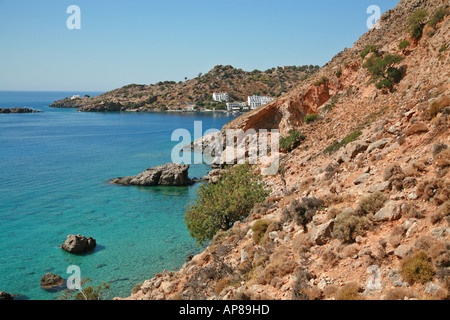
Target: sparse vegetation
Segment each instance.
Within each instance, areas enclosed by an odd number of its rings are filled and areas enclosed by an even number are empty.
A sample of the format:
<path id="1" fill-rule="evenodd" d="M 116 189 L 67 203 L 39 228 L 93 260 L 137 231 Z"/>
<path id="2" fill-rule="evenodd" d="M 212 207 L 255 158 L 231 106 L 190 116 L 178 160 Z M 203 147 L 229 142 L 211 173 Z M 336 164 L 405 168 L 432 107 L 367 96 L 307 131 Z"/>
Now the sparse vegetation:
<path id="1" fill-rule="evenodd" d="M 222 230 L 227 230 L 232 227 L 233 223 L 247 217 L 250 211 L 256 203 L 263 202 L 270 192 L 265 189 L 261 176 L 253 173 L 250 165 L 245 164 L 236 166 L 225 171 L 217 183 L 204 184 L 199 187 L 195 199 L 190 202 L 186 208 L 185 220 L 188 229 L 192 237 L 196 239 L 199 245 L 202 245 L 213 238 L 217 231 Z"/>
<path id="2" fill-rule="evenodd" d="M 269 220 L 259 220 L 255 222 L 252 227 L 253 235 L 253 240 L 255 244 L 259 244 L 263 238 L 265 233 L 267 230 L 269 226 L 273 221 Z"/>
<path id="3" fill-rule="evenodd" d="M 344 285 L 337 293 L 336 300 L 364 300 L 364 297 L 359 293 L 361 289 L 361 287 L 358 283 L 354 282 Z"/>
<path id="4" fill-rule="evenodd" d="M 357 140 L 362 133 L 361 131 L 355 131 L 346 136 L 345 138 L 340 141 L 336 141 L 331 145 L 324 150 L 325 153 L 330 153 L 330 154 L 335 152 L 341 148 L 349 143 Z"/>
<path id="5" fill-rule="evenodd" d="M 318 81 L 314 82 L 314 86 L 318 86 L 317 87 L 322 85 L 330 81 L 329 80 L 327 77 L 323 76 L 324 77 L 321 77 Z"/>
<path id="6" fill-rule="evenodd" d="M 301 142 L 305 140 L 306 136 L 301 132 L 297 130 L 291 130 L 288 135 L 289 136 L 280 138 L 279 145 L 280 149 L 283 151 L 289 152 L 298 147 L 301 143 Z"/>
<path id="7" fill-rule="evenodd" d="M 407 24 L 408 25 L 407 29 L 413 39 L 417 41 L 422 37 L 423 33 L 424 26 L 426 25 L 426 19 L 428 16 L 428 12 L 425 10 L 416 10 L 409 18 Z"/>
<path id="8" fill-rule="evenodd" d="M 377 46 L 375 45 L 368 45 L 361 51 L 360 55 L 363 60 L 365 59 L 368 54 L 372 52 L 376 52 L 377 50 Z"/>
<path id="9" fill-rule="evenodd" d="M 409 47 L 412 44 L 407 40 L 402 40 L 404 41 L 400 42 L 399 47 L 399 49 L 403 50 Z"/>
<path id="10" fill-rule="evenodd" d="M 445 7 L 441 7 L 437 9 L 428 22 L 428 26 L 433 27 L 431 28 L 436 29 L 437 24 L 443 20 L 447 14 L 447 11 Z"/>
<path id="11" fill-rule="evenodd" d="M 291 202 L 289 206 L 285 207 L 283 212 L 282 221 L 288 221 L 293 220 L 299 225 L 303 226 L 306 233 L 307 231 L 307 225 L 312 219 L 316 212 L 321 209 L 324 205 L 323 200 L 313 197 L 308 198 L 304 197 L 301 202 L 295 199 Z"/>
<path id="12" fill-rule="evenodd" d="M 357 236 L 363 236 L 368 228 L 369 224 L 367 217 L 359 215 L 357 212 L 351 209 L 348 209 L 338 215 L 337 215 L 334 226 L 333 231 L 334 237 L 342 240 L 347 243 L 353 243 Z"/>
<path id="13" fill-rule="evenodd" d="M 412 284 L 417 282 L 423 284 L 428 282 L 432 280 L 434 276 L 435 271 L 431 262 L 431 259 L 425 251 L 419 251 L 407 259 L 401 264 L 401 268 L 400 272 L 404 280 Z"/>
<path id="14" fill-rule="evenodd" d="M 359 202 L 356 211 L 359 215 L 372 215 L 379 211 L 384 205 L 384 204 L 388 198 L 388 197 L 381 192 L 376 192 L 374 193 L 369 195 L 365 197 L 361 200 Z"/>
<path id="15" fill-rule="evenodd" d="M 335 74 L 339 79 L 341 77 L 343 73 L 342 69 L 339 69 Z"/>
<path id="16" fill-rule="evenodd" d="M 67 289 L 63 291 L 61 296 L 57 297 L 57 299 L 62 300 L 107 300 L 109 296 L 110 284 L 105 283 L 105 281 L 102 285 L 92 286 L 87 286 L 85 285 L 93 281 L 88 278 L 82 278 L 81 281 L 81 290 L 71 290 Z"/>
<path id="17" fill-rule="evenodd" d="M 320 118 L 318 114 L 311 114 L 304 117 L 304 122 L 309 123 L 307 124 L 314 122 Z"/>

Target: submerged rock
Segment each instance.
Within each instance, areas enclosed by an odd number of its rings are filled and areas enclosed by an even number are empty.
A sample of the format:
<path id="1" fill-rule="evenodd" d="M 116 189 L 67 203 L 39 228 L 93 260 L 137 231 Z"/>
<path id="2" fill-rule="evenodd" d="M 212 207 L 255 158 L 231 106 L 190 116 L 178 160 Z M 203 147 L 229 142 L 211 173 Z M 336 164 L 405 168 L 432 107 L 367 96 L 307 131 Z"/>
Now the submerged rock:
<path id="1" fill-rule="evenodd" d="M 135 176 L 121 177 L 117 178 L 112 181 L 113 184 L 125 185 L 148 186 L 185 186 L 193 184 L 196 181 L 189 179 L 188 174 L 189 165 L 184 165 L 172 163 L 162 165 L 146 169 L 145 171 Z"/>
<path id="2" fill-rule="evenodd" d="M 40 282 L 41 288 L 46 289 L 50 289 L 60 285 L 63 284 L 63 278 L 60 276 L 55 274 L 49 273 L 48 273 L 43 276 L 42 277 Z"/>
<path id="3" fill-rule="evenodd" d="M 3 291 L 0 291 L 0 301 L 3 300 L 13 300 L 13 295 L 10 294 Z"/>
<path id="4" fill-rule="evenodd" d="M 87 237 L 80 235 L 68 235 L 66 240 L 61 246 L 62 249 L 70 253 L 83 253 L 91 250 L 95 248 L 96 246 L 96 241 L 95 239 L 91 237 Z"/>

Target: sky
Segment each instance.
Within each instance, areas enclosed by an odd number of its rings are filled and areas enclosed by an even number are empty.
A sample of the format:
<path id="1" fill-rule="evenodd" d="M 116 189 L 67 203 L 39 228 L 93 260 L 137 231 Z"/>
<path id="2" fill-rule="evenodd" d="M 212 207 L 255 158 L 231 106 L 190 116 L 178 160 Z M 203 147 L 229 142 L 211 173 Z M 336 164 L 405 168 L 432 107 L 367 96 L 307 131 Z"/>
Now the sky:
<path id="1" fill-rule="evenodd" d="M 153 0 L 0 0 L 0 90 L 73 91 L 108 91 L 131 83 L 149 84 L 161 81 L 181 81 L 195 77 L 200 73 L 206 73 L 216 65 L 228 65 L 248 71 L 256 69 L 262 70 L 285 65 L 324 65 L 335 55 L 347 47 L 352 47 L 355 41 L 368 30 L 367 21 L 373 13 L 366 13 L 369 6 L 376 5 L 384 12 L 394 7 L 400 0 Z M 80 8 L 80 29 L 68 29 L 67 20 L 72 21 L 72 11 L 66 12 L 71 4 Z"/>

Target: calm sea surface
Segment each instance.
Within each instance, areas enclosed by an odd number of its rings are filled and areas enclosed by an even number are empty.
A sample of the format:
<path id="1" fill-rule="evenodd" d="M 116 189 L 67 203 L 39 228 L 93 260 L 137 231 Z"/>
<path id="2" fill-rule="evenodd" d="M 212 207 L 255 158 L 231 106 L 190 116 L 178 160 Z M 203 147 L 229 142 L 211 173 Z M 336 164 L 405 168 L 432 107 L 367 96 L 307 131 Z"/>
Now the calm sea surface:
<path id="1" fill-rule="evenodd" d="M 67 266 L 79 265 L 82 277 L 92 278 L 94 284 L 111 283 L 111 296 L 128 296 L 135 285 L 166 269 L 174 270 L 182 266 L 187 256 L 201 251 L 190 236 L 183 221 L 184 207 L 195 194 L 196 187 L 127 187 L 108 184 L 108 179 L 139 173 L 148 167 L 171 162 L 171 149 L 180 142 L 170 141 L 173 130 L 183 127 L 193 133 L 195 121 L 202 121 L 204 131 L 213 128 L 219 129 L 235 116 L 224 114 L 176 113 L 85 113 L 70 109 L 55 109 L 47 107 L 52 101 L 76 94 L 94 96 L 99 92 L 36 92 L 0 91 L 0 107 L 31 107 L 45 112 L 30 114 L 0 114 L 0 291 L 21 295 L 20 299 L 53 299 L 57 294 L 40 289 L 40 278 L 47 272 L 55 273 L 67 279 Z M 90 254 L 79 256 L 66 253 L 58 247 L 70 233 L 95 237 L 98 247 Z M 189 177 L 201 177 L 210 169 L 207 165 L 191 165 Z"/>

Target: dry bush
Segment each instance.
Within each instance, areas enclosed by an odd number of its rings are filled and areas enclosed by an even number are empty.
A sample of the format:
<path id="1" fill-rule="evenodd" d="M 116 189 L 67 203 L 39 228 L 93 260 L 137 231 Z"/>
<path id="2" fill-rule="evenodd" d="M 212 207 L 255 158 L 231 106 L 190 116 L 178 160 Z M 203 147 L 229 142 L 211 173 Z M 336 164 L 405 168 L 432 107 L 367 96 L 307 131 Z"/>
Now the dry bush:
<path id="1" fill-rule="evenodd" d="M 444 203 L 449 200 L 450 194 L 450 183 L 447 179 L 437 178 L 432 178 L 423 181 L 419 183 L 416 189 L 416 194 L 421 198 L 427 201 L 434 201 L 435 204 L 440 205 Z"/>
<path id="2" fill-rule="evenodd" d="M 291 296 L 292 301 L 293 300 L 309 300 L 308 291 L 311 287 L 310 281 L 313 277 L 313 275 L 303 268 L 298 268 L 295 273 L 296 278 L 297 278 L 294 284 Z"/>
<path id="3" fill-rule="evenodd" d="M 364 300 L 364 296 L 360 294 L 361 289 L 362 289 L 360 285 L 359 284 L 355 282 L 350 282 L 352 283 L 348 283 L 338 291 L 336 296 L 336 300 Z"/>
<path id="4" fill-rule="evenodd" d="M 325 264 L 329 267 L 334 267 L 339 261 L 338 253 L 337 255 L 332 248 L 328 248 L 322 255 L 322 259 Z"/>
<path id="5" fill-rule="evenodd" d="M 430 256 L 424 251 L 419 251 L 403 261 L 401 265 L 400 272 L 404 280 L 411 284 L 414 283 L 421 283 L 423 284 L 432 280 L 435 274 L 434 266 L 432 265 Z"/>
<path id="6" fill-rule="evenodd" d="M 342 254 L 347 257 L 353 257 L 359 250 L 359 246 L 356 244 L 350 244 L 345 246 L 342 251 Z"/>
<path id="7" fill-rule="evenodd" d="M 326 299 L 329 299 L 334 298 L 338 291 L 338 287 L 337 286 L 332 284 L 333 285 L 328 285 L 324 288 L 323 293 L 323 294 Z"/>
<path id="8" fill-rule="evenodd" d="M 216 284 L 214 292 L 217 294 L 215 295 L 219 295 L 223 290 L 224 289 L 229 286 L 230 282 L 230 280 L 229 278 L 225 278 L 221 280 Z"/>
<path id="9" fill-rule="evenodd" d="M 259 244 L 263 238 L 264 234 L 265 234 L 267 229 L 268 229 L 269 225 L 273 223 L 273 221 L 269 220 L 259 220 L 255 222 L 252 227 L 253 235 L 253 241 L 255 244 Z"/>
<path id="10" fill-rule="evenodd" d="M 431 258 L 436 269 L 436 277 L 440 280 L 444 282 L 450 291 L 450 244 L 448 241 L 446 244 L 438 243 L 432 247 L 429 251 Z"/>
<path id="11" fill-rule="evenodd" d="M 426 167 L 425 160 L 417 160 L 412 162 L 405 167 L 403 171 L 405 176 L 408 177 L 418 177 L 424 173 Z"/>
<path id="12" fill-rule="evenodd" d="M 425 235 L 423 236 L 422 236 L 415 241 L 414 246 L 417 250 L 429 251 L 432 247 L 436 245 L 438 242 L 434 237 L 426 235 Z"/>
<path id="13" fill-rule="evenodd" d="M 292 274 L 298 266 L 297 262 L 289 259 L 290 253 L 289 249 L 285 246 L 282 246 L 272 254 L 269 261 L 261 275 L 257 278 L 257 283 L 263 285 L 270 284 L 272 280 L 276 277 L 280 277 L 281 278 L 288 274 Z"/>
<path id="14" fill-rule="evenodd" d="M 393 177 L 398 175 L 402 175 L 404 174 L 402 168 L 397 164 L 391 164 L 393 165 L 389 165 L 384 171 L 383 176 L 384 181 L 388 181 L 389 180 Z"/>
<path id="15" fill-rule="evenodd" d="M 293 249 L 297 254 L 301 255 L 307 252 L 311 246 L 312 245 L 309 234 L 302 233 L 294 237 L 293 242 Z"/>
<path id="16" fill-rule="evenodd" d="M 450 166 L 450 148 L 446 148 L 443 150 L 435 156 L 434 160 L 434 164 L 435 166 L 440 168 L 448 166 Z"/>
<path id="17" fill-rule="evenodd" d="M 424 217 L 423 213 L 419 209 L 415 204 L 408 202 L 406 202 L 402 204 L 401 209 L 401 213 L 403 217 L 408 218 L 423 219 Z"/>
<path id="18" fill-rule="evenodd" d="M 305 292 L 308 298 L 308 300 L 320 300 L 323 298 L 323 294 L 321 290 L 317 287 L 306 288 Z"/>
<path id="19" fill-rule="evenodd" d="M 314 197 L 306 198 L 306 197 L 302 199 L 302 202 L 300 202 L 296 199 L 291 202 L 289 206 L 285 207 L 283 211 L 281 221 L 285 222 L 293 220 L 297 225 L 303 226 L 305 232 L 307 232 L 307 225 L 312 219 L 316 212 L 321 209 L 324 205 L 324 201 L 320 199 Z"/>
<path id="20" fill-rule="evenodd" d="M 369 215 L 369 217 L 379 211 L 384 205 L 384 204 L 388 198 L 386 195 L 381 192 L 376 192 L 374 193 L 369 195 L 360 200 L 357 207 L 356 212 L 360 215 Z"/>
<path id="21" fill-rule="evenodd" d="M 351 209 L 347 209 L 336 217 L 336 218 L 333 230 L 333 234 L 335 238 L 343 240 L 344 242 L 351 243 L 355 240 L 358 235 L 363 236 L 365 235 L 365 231 L 369 228 L 369 221 L 365 216 L 361 216 Z"/>
<path id="22" fill-rule="evenodd" d="M 389 290 L 386 294 L 383 300 L 403 300 L 406 298 L 405 297 L 409 299 L 414 298 L 418 298 L 418 297 L 417 293 L 416 293 L 410 289 L 404 288 L 396 288 Z"/>
<path id="23" fill-rule="evenodd" d="M 448 149 L 448 145 L 444 143 L 440 143 L 433 145 L 431 150 L 433 158 L 435 158 L 438 154 L 447 149 Z"/>

